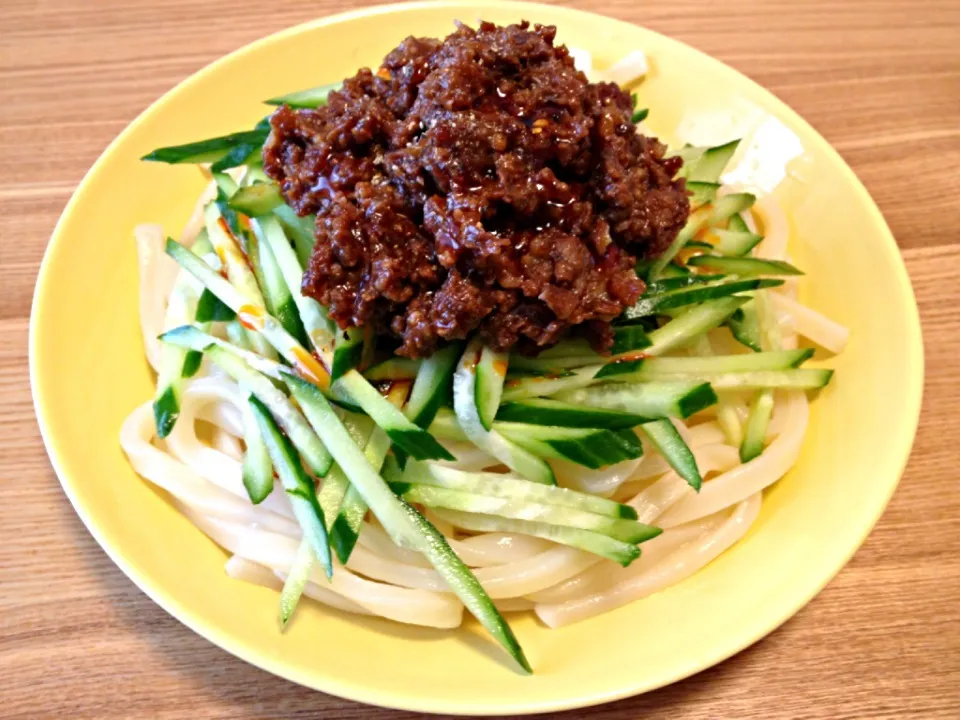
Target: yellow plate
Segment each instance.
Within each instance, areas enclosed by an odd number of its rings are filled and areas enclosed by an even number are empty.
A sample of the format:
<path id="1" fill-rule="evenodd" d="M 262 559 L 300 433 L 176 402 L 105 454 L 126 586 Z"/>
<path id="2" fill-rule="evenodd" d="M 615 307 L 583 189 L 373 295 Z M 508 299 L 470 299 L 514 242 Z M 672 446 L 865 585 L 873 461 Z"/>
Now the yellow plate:
<path id="1" fill-rule="evenodd" d="M 34 399 L 48 451 L 67 494 L 90 531 L 122 570 L 155 601 L 191 628 L 230 652 L 279 676 L 346 698 L 411 710 L 472 714 L 537 712 L 591 705 L 647 691 L 697 672 L 741 650 L 778 626 L 814 596 L 854 553 L 883 511 L 906 462 L 917 422 L 922 383 L 922 348 L 916 306 L 896 245 L 875 205 L 849 168 L 811 127 L 781 102 L 742 75 L 685 45 L 635 26 L 570 9 L 509 2 L 447 2 L 379 7 L 329 18 L 273 35 L 212 64 L 156 102 L 117 138 L 89 172 L 62 215 L 44 259 L 33 306 L 30 355 Z M 809 274 L 801 286 L 805 301 L 853 329 L 850 347 L 835 361 L 836 379 L 815 402 L 801 460 L 789 475 L 766 494 L 760 517 L 744 541 L 682 584 L 600 617 L 553 632 L 526 615 L 512 621 L 537 675 L 523 678 L 475 627 L 446 633 L 350 616 L 309 603 L 284 635 L 277 630 L 275 593 L 229 579 L 223 571 L 225 555 L 173 508 L 164 495 L 132 473 L 117 443 L 119 425 L 132 408 L 151 396 L 153 380 L 143 357 L 137 321 L 137 275 L 132 229 L 137 222 L 160 222 L 170 233 L 179 233 L 203 184 L 197 169 L 139 162 L 150 149 L 250 127 L 266 113 L 260 99 L 348 76 L 379 59 L 407 35 L 443 36 L 456 18 L 472 23 L 479 17 L 504 24 L 522 19 L 558 25 L 562 42 L 594 52 L 596 66 L 606 65 L 639 47 L 652 58 L 652 74 L 640 89 L 641 106 L 651 107 L 649 125 L 669 138 L 681 123 L 696 132 L 763 125 L 758 142 L 778 152 L 803 151 L 791 164 L 780 196 L 793 222 L 792 253 Z M 760 153 L 764 173 L 777 172 L 777 162 Z"/>

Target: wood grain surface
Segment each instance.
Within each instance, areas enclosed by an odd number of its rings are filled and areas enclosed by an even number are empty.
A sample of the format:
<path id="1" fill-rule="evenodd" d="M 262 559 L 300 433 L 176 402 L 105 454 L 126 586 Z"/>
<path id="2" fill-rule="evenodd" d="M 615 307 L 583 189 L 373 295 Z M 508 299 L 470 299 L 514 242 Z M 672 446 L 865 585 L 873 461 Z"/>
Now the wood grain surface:
<path id="1" fill-rule="evenodd" d="M 904 480 L 875 532 L 839 577 L 793 620 L 753 647 L 711 670 L 659 691 L 590 711 L 595 718 L 960 718 L 960 425 L 954 412 L 960 405 L 960 2 L 956 0 L 604 0 L 572 3 L 672 35 L 740 69 L 792 105 L 832 142 L 868 186 L 898 239 L 919 300 L 926 343 L 927 380 L 920 430 Z M 0 5 L 0 668 L 0 718 L 38 718 L 410 718 L 414 715 L 366 707 L 306 690 L 250 667 L 195 635 L 152 603 L 110 561 L 75 516 L 48 462 L 34 419 L 27 372 L 28 317 L 36 272 L 55 221 L 79 180 L 110 140 L 146 106 L 206 63 L 263 35 L 350 6 L 337 0 L 146 0 L 1 0 Z"/>

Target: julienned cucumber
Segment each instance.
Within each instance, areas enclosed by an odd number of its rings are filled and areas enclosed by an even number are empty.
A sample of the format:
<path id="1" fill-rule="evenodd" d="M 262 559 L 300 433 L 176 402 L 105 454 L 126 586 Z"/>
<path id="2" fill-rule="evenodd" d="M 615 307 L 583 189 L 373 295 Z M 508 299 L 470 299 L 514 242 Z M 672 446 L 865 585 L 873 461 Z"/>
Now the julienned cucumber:
<path id="1" fill-rule="evenodd" d="M 718 182 L 721 175 L 738 147 L 740 140 L 738 139 L 721 145 L 704 149 L 697 159 L 691 165 L 686 175 L 688 182 L 707 182 L 714 183 Z"/>
<path id="2" fill-rule="evenodd" d="M 314 215 L 299 217 L 293 209 L 284 203 L 274 208 L 273 213 L 279 223 L 292 240 L 294 245 L 296 257 L 301 266 L 307 266 L 315 244 L 314 230 L 316 221 Z"/>
<path id="3" fill-rule="evenodd" d="M 783 261 L 749 257 L 728 257 L 709 255 L 699 255 L 690 258 L 686 263 L 691 266 L 702 267 L 715 271 L 730 274 L 734 274 L 746 278 L 764 275 L 803 275 L 802 271 L 790 264 Z"/>
<path id="4" fill-rule="evenodd" d="M 714 201 L 718 190 L 721 184 L 714 182 L 706 182 L 688 181 L 686 184 L 687 191 L 691 193 L 690 202 L 691 206 L 695 208 Z"/>
<path id="5" fill-rule="evenodd" d="M 628 519 L 612 518 L 585 511 L 510 498 L 493 497 L 433 486 L 397 482 L 389 484 L 395 492 L 409 502 L 449 509 L 566 526 L 597 532 L 627 543 L 640 543 L 661 533 L 659 529 Z"/>
<path id="6" fill-rule="evenodd" d="M 208 347 L 215 345 L 224 349 L 240 358 L 255 370 L 275 379 L 281 379 L 279 371 L 283 367 L 281 363 L 267 359 L 255 353 L 209 334 L 192 325 L 184 325 L 172 329 L 162 334 L 159 338 L 162 342 L 194 351 L 204 352 Z"/>
<path id="7" fill-rule="evenodd" d="M 695 490 L 700 491 L 702 480 L 694 455 L 670 420 L 662 419 L 641 425 L 642 431 L 675 471 L 682 478 Z"/>
<path id="8" fill-rule="evenodd" d="M 413 508 L 396 497 L 356 445 L 319 389 L 295 376 L 288 373 L 286 380 L 293 395 L 299 402 L 313 427 L 330 448 L 336 460 L 395 543 L 402 547 L 411 548 L 423 553 L 464 604 L 525 671 L 532 672 L 514 635 L 476 578 L 453 551 L 443 536 Z"/>
<path id="9" fill-rule="evenodd" d="M 289 93 L 271 98 L 263 102 L 269 105 L 286 105 L 292 108 L 305 109 L 313 109 L 327 104 L 329 93 L 338 89 L 342 83 L 336 82 L 304 90 Z"/>
<path id="10" fill-rule="evenodd" d="M 247 397 L 248 402 L 243 406 L 242 411 L 245 449 L 242 466 L 242 481 L 250 499 L 253 504 L 259 504 L 273 491 L 274 483 L 274 467 L 270 457 L 268 448 L 262 436 L 258 422 L 250 404 L 250 396 Z"/>
<path id="11" fill-rule="evenodd" d="M 332 561 L 323 513 L 317 501 L 313 480 L 304 471 L 296 451 L 288 438 L 281 432 L 268 408 L 255 397 L 251 397 L 249 402 L 270 456 L 287 493 L 294 513 L 306 539 L 321 562 L 328 577 L 333 574 Z"/>
<path id="12" fill-rule="evenodd" d="M 513 532 L 536 536 L 583 550 L 611 560 L 626 568 L 640 555 L 640 550 L 636 545 L 624 542 L 599 533 L 571 527 L 533 521 L 512 519 L 472 513 L 465 513 L 453 510 L 435 509 L 437 516 L 462 528 L 477 532 Z"/>
<path id="13" fill-rule="evenodd" d="M 825 387 L 830 381 L 834 371 L 827 369 L 800 368 L 783 370 L 765 370 L 742 372 L 716 373 L 700 373 L 685 375 L 675 375 L 671 377 L 708 382 L 716 390 L 795 389 L 811 390 Z"/>
<path id="14" fill-rule="evenodd" d="M 476 372 L 478 360 L 482 351 L 482 345 L 475 339 L 469 343 L 461 357 L 454 375 L 454 407 L 460 427 L 473 444 L 492 455 L 517 473 L 532 481 L 547 484 L 557 484 L 550 466 L 540 458 L 508 440 L 494 430 L 487 430 L 483 425 L 476 403 Z"/>
<path id="15" fill-rule="evenodd" d="M 331 543 L 341 562 L 346 564 L 356 544 L 368 507 L 364 499 L 355 486 L 351 485 L 345 494 L 331 532 Z M 372 431 L 364 448 L 364 455 L 372 468 L 379 471 L 383 464 L 391 445 L 389 437 L 382 428 L 377 427 Z M 387 399 L 396 407 L 400 407 L 406 399 L 407 389 L 395 385 L 387 395 Z"/>
<path id="16" fill-rule="evenodd" d="M 502 397 L 509 357 L 508 353 L 498 352 L 484 345 L 476 360 L 475 401 L 480 421 L 485 430 L 490 430 Z"/>
<path id="17" fill-rule="evenodd" d="M 769 279 L 734 279 L 693 285 L 656 294 L 652 294 L 641 297 L 636 304 L 626 309 L 623 316 L 624 320 L 630 321 L 662 313 L 668 310 L 730 296 L 744 292 L 780 286 L 784 281 Z"/>
<path id="18" fill-rule="evenodd" d="M 301 412 L 293 405 L 287 397 L 264 376 L 253 369 L 242 360 L 223 348 L 215 345 L 206 348 L 206 354 L 219 366 L 270 410 L 313 472 L 320 477 L 325 476 L 333 462 L 331 454 L 313 431 Z"/>
<path id="19" fill-rule="evenodd" d="M 730 297 L 706 302 L 693 308 L 681 316 L 673 319 L 649 335 L 653 343 L 644 353 L 649 356 L 659 355 L 671 350 L 682 347 L 699 335 L 718 326 L 740 307 L 751 299 L 748 297 Z"/>
<path id="20" fill-rule="evenodd" d="M 636 519 L 637 515 L 635 508 L 605 498 L 564 488 L 536 483 L 498 473 L 480 472 L 466 472 L 430 463 L 411 463 L 407 467 L 400 481 L 440 487 L 496 497 L 528 501 L 571 508 L 615 518 Z"/>
<path id="21" fill-rule="evenodd" d="M 349 371 L 357 367 L 360 363 L 363 350 L 364 336 L 363 331 L 359 328 L 352 328 L 345 330 L 338 327 L 336 331 L 330 375 L 333 382 Z"/>
<path id="22" fill-rule="evenodd" d="M 667 379 L 680 375 L 715 375 L 725 373 L 745 373 L 755 371 L 773 371 L 793 369 L 798 367 L 812 356 L 813 350 L 809 348 L 761 353 L 688 357 L 658 357 L 641 359 L 629 362 L 614 363 L 605 367 L 595 375 L 597 380 L 604 378 L 623 380 L 628 382 Z"/>
<path id="23" fill-rule="evenodd" d="M 417 377 L 421 364 L 420 360 L 395 356 L 369 367 L 363 371 L 363 376 L 372 382 L 408 380 L 413 380 Z"/>
<path id="24" fill-rule="evenodd" d="M 141 158 L 142 160 L 153 161 L 175 164 L 186 163 L 200 163 L 215 162 L 221 159 L 231 150 L 238 146 L 254 143 L 262 145 L 269 133 L 265 130 L 254 130 L 231 134 L 177 146 L 173 146 L 156 149 Z"/>
<path id="25" fill-rule="evenodd" d="M 563 377 L 532 377 L 509 380 L 506 384 L 502 398 L 503 402 L 513 402 L 529 398 L 553 396 L 558 393 L 592 385 L 597 372 L 604 366 L 600 365 L 593 365 L 575 369 Z"/>
<path id="26" fill-rule="evenodd" d="M 708 383 L 692 381 L 663 381 L 634 384 L 608 384 L 560 393 L 555 398 L 569 404 L 603 408 L 631 413 L 649 419 L 672 417 L 685 418 L 714 404 L 718 398 Z"/>
<path id="27" fill-rule="evenodd" d="M 561 402 L 555 399 L 539 398 L 530 399 L 506 403 L 500 406 L 497 416 L 497 421 L 508 421 L 551 426 L 580 428 L 585 427 L 615 430 L 632 428 L 648 419 L 640 415 L 601 408 L 593 408 Z"/>
<path id="28" fill-rule="evenodd" d="M 463 349 L 462 343 L 451 343 L 434 352 L 431 356 L 420 363 L 412 389 L 404 411 L 405 415 L 419 427 L 428 428 L 433 421 L 442 403 L 449 399 L 454 369 Z"/>
<path id="29" fill-rule="evenodd" d="M 277 319 L 288 334 L 302 344 L 308 342 L 292 293 L 285 280 L 269 244 L 266 243 L 261 226 L 257 223 L 250 223 L 254 233 L 247 235 L 247 254 L 263 293 L 267 310 Z"/>
<path id="30" fill-rule="evenodd" d="M 755 299 L 751 300 L 736 311 L 726 320 L 725 324 L 730 330 L 734 338 L 743 345 L 758 353 L 762 351 L 761 334 Z"/>
<path id="31" fill-rule="evenodd" d="M 248 216 L 253 217 L 264 215 L 271 212 L 280 205 L 284 203 L 284 199 L 278 187 L 272 183 L 256 183 L 238 189 L 230 198 L 228 203 L 231 208 Z"/>
<path id="32" fill-rule="evenodd" d="M 732 257 L 740 257 L 746 255 L 758 244 L 762 241 L 763 237 L 748 230 L 733 230 L 734 219 L 739 220 L 741 216 L 735 215 L 731 220 L 727 230 L 714 230 L 713 233 L 717 239 L 716 250 L 722 255 Z"/>
<path id="33" fill-rule="evenodd" d="M 455 413 L 448 408 L 440 407 L 435 417 L 428 429 L 433 436 L 447 440 L 461 442 L 469 442 L 469 439 L 460 426 Z"/>
<path id="34" fill-rule="evenodd" d="M 764 441 L 768 425 L 771 418 L 774 402 L 773 392 L 769 390 L 764 390 L 758 393 L 751 408 L 745 428 L 743 441 L 740 448 L 740 456 L 741 462 L 746 463 L 762 454 Z"/>
<path id="35" fill-rule="evenodd" d="M 508 439 L 537 456 L 542 458 L 566 460 L 592 469 L 596 469 L 642 456 L 642 446 L 630 430 L 613 431 L 604 429 L 559 427 L 500 421 L 494 424 L 494 429 Z"/>
<path id="36" fill-rule="evenodd" d="M 441 519 L 472 532 L 495 532 L 516 533 L 535 536 L 580 549 L 616 562 L 625 568 L 641 555 L 640 550 L 636 545 L 624 542 L 596 532 L 542 522 L 512 519 L 480 514 L 438 508 L 433 511 Z"/>

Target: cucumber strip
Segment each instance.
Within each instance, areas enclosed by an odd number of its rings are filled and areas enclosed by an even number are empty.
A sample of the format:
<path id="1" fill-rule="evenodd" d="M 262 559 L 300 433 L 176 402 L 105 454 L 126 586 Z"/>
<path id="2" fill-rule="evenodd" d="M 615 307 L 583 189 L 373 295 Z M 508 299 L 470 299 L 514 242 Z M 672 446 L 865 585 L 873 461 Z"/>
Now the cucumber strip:
<path id="1" fill-rule="evenodd" d="M 242 410 L 244 433 L 244 442 L 246 446 L 242 466 L 242 481 L 252 503 L 256 505 L 262 502 L 273 491 L 274 483 L 274 469 L 267 446 L 263 438 L 255 415 L 251 409 L 248 396 L 247 401 Z"/>
<path id="2" fill-rule="evenodd" d="M 743 438 L 743 429 L 735 402 L 740 402 L 737 399 L 721 395 L 718 399 L 716 411 L 718 424 L 723 432 L 727 443 L 738 448 Z M 691 353 L 702 357 L 711 358 L 715 357 L 712 345 L 707 335 L 701 335 L 690 347 Z M 799 353 L 795 356 L 784 359 L 793 365 L 799 364 L 812 354 Z"/>
<path id="3" fill-rule="evenodd" d="M 706 182 L 692 181 L 688 180 L 686 183 L 686 190 L 691 193 L 690 202 L 692 207 L 698 207 L 714 201 L 718 190 L 721 184 L 714 182 Z"/>
<path id="4" fill-rule="evenodd" d="M 716 183 L 734 154 L 741 140 L 737 139 L 721 145 L 705 149 L 688 172 L 687 181 Z"/>
<path id="5" fill-rule="evenodd" d="M 694 455 L 670 420 L 666 419 L 647 423 L 641 426 L 641 430 L 672 468 L 695 490 L 699 492 L 702 485 L 702 478 Z"/>
<path id="6" fill-rule="evenodd" d="M 614 518 L 637 519 L 636 509 L 602 497 L 560 487 L 540 484 L 498 473 L 479 472 L 466 472 L 429 463 L 410 463 L 400 480 L 404 482 L 441 487 L 489 496 L 567 507 Z"/>
<path id="7" fill-rule="evenodd" d="M 263 141 L 258 141 L 255 139 L 251 139 L 232 148 L 220 158 L 213 163 L 210 168 L 212 172 L 222 172 L 228 169 L 245 165 L 259 161 L 261 156 Z"/>
<path id="8" fill-rule="evenodd" d="M 209 334 L 192 325 L 184 325 L 171 329 L 158 337 L 163 342 L 196 352 L 203 352 L 209 347 L 214 345 L 219 346 L 243 360 L 255 370 L 277 380 L 281 379 L 280 370 L 283 366 L 278 362 L 266 359 L 255 353 Z"/>
<path id="9" fill-rule="evenodd" d="M 505 377 L 507 372 L 509 357 L 507 353 L 498 352 L 488 347 L 484 346 L 476 362 L 475 375 L 475 403 L 481 424 L 486 431 L 490 430 L 502 397 Z"/>
<path id="10" fill-rule="evenodd" d="M 278 187 L 272 183 L 261 182 L 239 188 L 229 199 L 228 204 L 233 209 L 251 217 L 261 216 L 271 212 L 280 205 L 284 203 L 284 199 Z"/>
<path id="11" fill-rule="evenodd" d="M 336 82 L 304 90 L 297 91 L 274 97 L 264 101 L 265 104 L 278 106 L 285 105 L 297 109 L 314 109 L 327 104 L 329 93 L 341 88 L 341 82 Z"/>
<path id="12" fill-rule="evenodd" d="M 602 534 L 585 530 L 535 521 L 519 520 L 438 508 L 433 511 L 437 517 L 458 527 L 473 532 L 496 532 L 524 534 L 542 538 L 557 543 L 577 548 L 613 561 L 624 567 L 628 566 L 640 556 L 640 549 L 635 545 L 617 540 Z"/>
<path id="13" fill-rule="evenodd" d="M 482 351 L 482 345 L 476 340 L 469 343 L 460 360 L 454 375 L 454 407 L 459 424 L 465 434 L 478 447 L 492 455 L 522 476 L 535 482 L 554 485 L 556 481 L 549 465 L 538 457 L 514 444 L 495 431 L 484 429 L 476 403 L 476 367 Z"/>
<path id="14" fill-rule="evenodd" d="M 727 257 L 707 255 L 699 255 L 690 258 L 687 262 L 688 266 L 701 267 L 746 278 L 755 277 L 763 275 L 784 275 L 795 276 L 804 274 L 801 270 L 790 264 L 783 261 L 749 257 Z"/>
<path id="15" fill-rule="evenodd" d="M 268 134 L 265 130 L 254 130 L 231 134 L 177 146 L 171 146 L 157 149 L 142 157 L 140 160 L 162 162 L 171 164 L 216 162 L 225 156 L 230 150 L 239 145 L 252 143 L 262 146 Z"/>
<path id="16" fill-rule="evenodd" d="M 426 431 L 409 420 L 403 413 L 385 398 L 364 378 L 357 371 L 351 370 L 337 381 L 337 386 L 345 392 L 349 400 L 361 408 L 387 433 L 392 442 L 413 458 L 419 460 L 438 459 L 451 461 L 456 459 Z"/>
<path id="17" fill-rule="evenodd" d="M 296 452 L 290 440 L 281 432 L 269 410 L 257 397 L 251 397 L 249 402 L 272 461 L 287 493 L 295 516 L 303 532 L 304 538 L 308 542 L 323 566 L 327 577 L 333 577 L 332 559 L 322 510 L 317 501 L 313 480 L 304 471 Z"/>
<path id="18" fill-rule="evenodd" d="M 802 368 L 798 369 L 721 373 L 700 373 L 688 375 L 672 375 L 673 378 L 682 378 L 710 383 L 714 390 L 794 389 L 813 390 L 825 387 L 830 381 L 834 371 L 827 369 L 815 369 Z"/>
<path id="19" fill-rule="evenodd" d="M 714 283 L 693 285 L 683 288 L 641 297 L 636 304 L 626 309 L 622 317 L 629 322 L 657 314 L 661 314 L 669 310 L 731 296 L 744 292 L 779 286 L 783 284 L 782 280 L 753 278 L 719 281 Z"/>
<path id="20" fill-rule="evenodd" d="M 250 267 L 237 239 L 233 234 L 215 203 L 210 203 L 205 210 L 206 229 L 212 244 L 226 272 L 227 280 L 246 301 L 243 305 L 251 305 L 255 307 L 265 307 L 263 296 L 256 278 Z M 261 337 L 251 331 L 250 341 L 256 351 L 267 357 L 273 357 L 274 353 L 267 338 Z M 238 314 L 241 306 L 235 307 L 223 297 L 219 297 Z M 217 295 L 216 288 L 207 286 Z"/>
<path id="21" fill-rule="evenodd" d="M 707 302 L 693 308 L 681 316 L 670 321 L 660 328 L 649 334 L 653 344 L 643 352 L 649 356 L 659 355 L 687 344 L 697 336 L 718 326 L 740 307 L 751 299 L 747 297 L 729 297 Z"/>
<path id="22" fill-rule="evenodd" d="M 224 329 L 230 344 L 238 348 L 249 352 L 254 355 L 252 346 L 249 339 L 249 335 L 244 327 L 240 324 L 238 320 L 234 320 L 225 324 Z"/>
<path id="23" fill-rule="evenodd" d="M 749 227 L 743 217 L 743 213 L 738 213 L 731 216 L 728 221 L 727 230 L 732 232 L 745 233 L 751 232 Z"/>
<path id="24" fill-rule="evenodd" d="M 603 366 L 599 364 L 575 369 L 569 374 L 562 377 L 531 377 L 516 379 L 512 379 L 506 383 L 502 398 L 502 402 L 512 402 L 529 398 L 553 396 L 558 393 L 588 386 L 593 384 L 595 376 Z"/>
<path id="25" fill-rule="evenodd" d="M 710 355 L 691 357 L 659 357 L 637 360 L 632 363 L 632 370 L 628 373 L 618 373 L 614 376 L 625 375 L 622 379 L 628 381 L 667 379 L 679 375 L 716 375 L 726 373 L 745 373 L 755 371 L 775 371 L 795 369 L 813 355 L 813 348 L 718 356 Z M 597 379 L 611 375 L 598 373 Z"/>
<path id="26" fill-rule="evenodd" d="M 407 380 L 413 380 L 417 377 L 422 361 L 395 356 L 369 367 L 363 373 L 364 377 L 373 382 Z"/>
<path id="27" fill-rule="evenodd" d="M 220 346 L 214 346 L 206 348 L 206 354 L 220 367 L 238 382 L 274 415 L 286 434 L 303 457 L 312 472 L 321 477 L 326 475 L 332 464 L 333 458 L 303 415 L 290 401 L 283 392 L 276 387 L 264 376 L 253 369 L 237 356 Z M 277 462 L 271 451 L 271 456 L 276 466 Z"/>
<path id="28" fill-rule="evenodd" d="M 364 332 L 359 328 L 352 328 L 345 330 L 338 327 L 336 331 L 330 373 L 333 382 L 349 371 L 357 367 L 360 363 L 364 345 Z"/>
<path id="29" fill-rule="evenodd" d="M 652 343 L 649 337 L 642 327 L 638 325 L 630 325 L 614 328 L 614 340 L 610 352 L 614 355 L 618 355 L 643 349 L 649 347 Z"/>
<path id="30" fill-rule="evenodd" d="M 451 343 L 434 352 L 434 354 L 420 364 L 404 413 L 412 422 L 423 428 L 429 428 L 443 402 L 450 397 L 453 373 L 458 359 L 463 351 L 463 343 Z"/>
<path id="31" fill-rule="evenodd" d="M 407 501 L 427 506 L 498 516 L 514 519 L 534 521 L 577 528 L 597 532 L 628 543 L 638 544 L 660 534 L 660 530 L 634 520 L 608 517 L 584 511 L 512 498 L 493 497 L 435 486 L 397 482 L 390 484 L 391 488 Z"/>
<path id="32" fill-rule="evenodd" d="M 356 544 L 368 507 L 364 499 L 355 486 L 351 485 L 348 489 L 332 526 L 331 543 L 341 563 L 346 564 Z M 383 465 L 391 445 L 389 437 L 382 428 L 376 427 L 368 437 L 364 447 L 364 456 L 374 470 L 379 471 Z M 399 407 L 403 405 L 407 395 L 407 389 L 398 385 L 392 388 L 387 397 L 394 406 Z"/>
<path id="33" fill-rule="evenodd" d="M 746 230 L 742 231 L 732 229 L 728 226 L 728 230 L 714 230 L 713 233 L 718 239 L 716 250 L 722 255 L 730 257 L 739 257 L 747 255 L 764 237 Z M 739 215 L 734 215 L 730 222 L 732 227 L 735 218 L 741 222 Z"/>
<path id="34" fill-rule="evenodd" d="M 195 316 L 198 323 L 217 322 L 228 322 L 236 318 L 236 313 L 218 299 L 215 295 L 205 288 L 204 289 L 199 299 Z"/>
<path id="35" fill-rule="evenodd" d="M 443 407 L 439 408 L 435 417 L 428 429 L 431 434 L 436 437 L 448 440 L 463 442 L 469 442 L 469 439 L 461 428 L 454 412 L 448 408 Z"/>
<path id="36" fill-rule="evenodd" d="M 539 457 L 566 460 L 592 469 L 596 469 L 642 456 L 642 446 L 632 432 L 589 428 L 558 427 L 520 423 L 498 422 L 493 427 L 504 437 Z"/>
<path id="37" fill-rule="evenodd" d="M 497 415 L 497 421 L 509 421 L 561 427 L 586 427 L 616 430 L 631 428 L 649 419 L 639 415 L 607 409 L 586 407 L 562 402 L 554 399 L 540 398 L 502 404 Z"/>
<path id="38" fill-rule="evenodd" d="M 153 414 L 158 436 L 163 439 L 171 432 L 179 416 L 181 396 L 186 358 L 186 350 L 175 345 L 163 344 L 161 350 L 156 392 L 153 403 Z M 189 274 L 180 271 L 174 284 L 165 313 L 164 326 L 170 328 L 189 321 L 194 314 L 197 297 L 190 283 Z"/>
<path id="39" fill-rule="evenodd" d="M 300 285 L 303 275 L 303 267 L 292 249 L 280 223 L 276 218 L 264 217 L 251 221 L 251 225 L 259 228 L 265 243 L 270 249 L 297 307 L 303 325 L 311 345 L 322 356 L 331 352 L 334 342 L 334 327 L 323 308 L 314 299 L 303 295 L 300 291 Z"/>
<path id="40" fill-rule="evenodd" d="M 762 390 L 757 395 L 751 407 L 747 422 L 745 427 L 743 441 L 740 447 L 740 456 L 741 462 L 746 463 L 763 453 L 763 443 L 772 413 L 774 402 L 774 396 L 772 390 Z"/>
<path id="41" fill-rule="evenodd" d="M 531 670 L 514 635 L 473 574 L 452 550 L 444 537 L 414 509 L 394 495 L 389 487 L 371 466 L 366 456 L 355 444 L 326 399 L 317 387 L 291 374 L 287 374 L 286 381 L 293 395 L 300 404 L 314 429 L 331 449 L 335 458 L 359 493 L 397 545 L 419 551 L 427 558 L 461 601 L 527 673 Z"/>
<path id="42" fill-rule="evenodd" d="M 609 384 L 564 392 L 557 395 L 557 399 L 570 404 L 604 408 L 628 412 L 649 419 L 672 417 L 685 418 L 716 403 L 718 397 L 708 383 L 692 381 L 665 381 L 634 384 Z"/>
<path id="43" fill-rule="evenodd" d="M 322 387 L 329 387 L 329 375 L 324 367 L 291 336 L 286 331 L 275 318 L 269 315 L 263 307 L 251 304 L 237 289 L 208 265 L 193 255 L 178 243 L 168 239 L 165 251 L 238 315 L 238 320 L 248 329 L 257 330 L 300 372 Z"/>
<path id="44" fill-rule="evenodd" d="M 756 197 L 748 193 L 736 193 L 719 197 L 714 204 L 699 208 L 692 213 L 684 227 L 670 245 L 657 259 L 651 267 L 648 275 L 651 280 L 656 280 L 664 269 L 689 240 L 692 240 L 703 227 L 722 224 L 727 221 L 730 217 L 751 207 L 755 201 Z"/>
<path id="45" fill-rule="evenodd" d="M 725 279 L 726 275 L 712 274 L 694 274 L 689 272 L 667 277 L 648 283 L 643 297 L 664 294 L 671 291 L 692 287 L 692 286 L 714 284 Z M 677 266 L 669 266 L 672 268 Z"/>
<path id="46" fill-rule="evenodd" d="M 540 352 L 536 357 L 543 359 L 588 355 L 594 352 L 589 341 L 583 338 L 568 338 L 561 341 L 555 345 Z M 511 359 L 511 364 L 519 360 L 522 356 L 513 356 Z"/>
<path id="47" fill-rule="evenodd" d="M 309 262 L 315 242 L 315 216 L 299 217 L 294 210 L 285 204 L 276 207 L 273 212 L 283 229 L 293 240 L 296 256 L 301 266 L 307 266 Z"/>
<path id="48" fill-rule="evenodd" d="M 247 242 L 248 256 L 263 293 L 266 310 L 276 318 L 287 333 L 304 346 L 308 343 L 295 301 L 287 285 L 269 244 L 265 242 L 260 225 L 254 222 L 250 224 L 254 233 L 248 235 Z"/>
<path id="49" fill-rule="evenodd" d="M 758 353 L 762 351 L 760 329 L 755 300 L 751 300 L 736 311 L 728 318 L 725 324 L 730 330 L 734 338 L 741 344 Z"/>
<path id="50" fill-rule="evenodd" d="M 294 613 L 308 581 L 311 571 L 316 560 L 316 556 L 309 542 L 303 539 L 298 548 L 296 556 L 281 590 L 279 605 L 279 616 L 281 631 L 285 629 Z"/>

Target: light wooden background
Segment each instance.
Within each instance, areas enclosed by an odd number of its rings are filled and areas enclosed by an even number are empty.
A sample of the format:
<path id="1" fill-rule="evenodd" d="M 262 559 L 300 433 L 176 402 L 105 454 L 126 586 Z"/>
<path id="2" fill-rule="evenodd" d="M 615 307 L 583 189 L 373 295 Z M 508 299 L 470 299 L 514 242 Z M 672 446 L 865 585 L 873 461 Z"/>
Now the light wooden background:
<path id="1" fill-rule="evenodd" d="M 960 717 L 960 280 L 960 0 L 584 0 L 573 4 L 669 33 L 731 64 L 779 95 L 813 123 L 851 164 L 878 202 L 900 244 L 918 297 L 926 338 L 927 382 L 920 430 L 906 476 L 878 528 L 847 568 L 817 599 L 774 634 L 728 662 L 669 688 L 592 711 L 595 718 L 843 718 Z M 246 665 L 195 635 L 154 605 L 110 562 L 77 519 L 51 470 L 35 424 L 26 370 L 28 318 L 35 276 L 50 232 L 72 190 L 108 142 L 147 105 L 208 62 L 271 31 L 347 8 L 350 0 L 148 0 L 0 0 L 0 717 L 328 718 L 412 718 L 410 714 L 376 710 L 305 690 Z"/>

